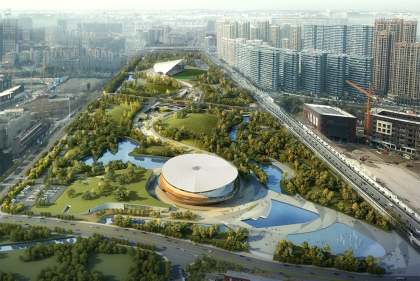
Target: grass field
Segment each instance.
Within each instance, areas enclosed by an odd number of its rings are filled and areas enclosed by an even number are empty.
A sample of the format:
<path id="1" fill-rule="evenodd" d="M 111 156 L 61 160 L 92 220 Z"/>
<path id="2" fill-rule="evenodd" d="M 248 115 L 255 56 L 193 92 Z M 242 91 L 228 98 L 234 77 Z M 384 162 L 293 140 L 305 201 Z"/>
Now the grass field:
<path id="1" fill-rule="evenodd" d="M 131 190 L 129 201 L 119 201 L 115 200 L 112 194 L 110 194 L 104 197 L 100 197 L 92 200 L 86 200 L 82 199 L 82 194 L 86 191 L 97 187 L 100 177 L 92 177 L 79 183 L 80 182 L 75 182 L 68 188 L 73 188 L 75 191 L 75 196 L 70 199 L 65 191 L 52 205 L 46 206 L 33 206 L 31 211 L 38 212 L 62 213 L 66 205 L 70 205 L 71 207 L 67 213 L 72 215 L 83 213 L 95 207 L 108 202 L 138 204 L 163 207 L 167 207 L 171 206 L 158 200 L 157 200 L 150 196 L 145 187 L 145 185 L 152 172 L 150 169 L 143 172 L 142 177 L 139 181 L 129 183 L 124 185 L 126 188 Z M 116 175 L 128 173 L 128 169 L 114 171 Z M 116 184 L 113 181 L 112 184 Z"/>
<path id="2" fill-rule="evenodd" d="M 24 254 L 24 249 L 16 250 L 0 252 L 0 271 L 8 272 L 11 271 L 16 279 L 24 281 L 36 280 L 36 274 L 43 268 L 56 265 L 59 269 L 62 265 L 54 260 L 53 256 L 29 262 L 22 262 L 18 260 L 19 256 Z M 106 275 L 106 281 L 115 281 L 124 279 L 129 277 L 128 272 L 128 267 L 133 264 L 132 259 L 129 255 L 115 254 L 90 253 L 89 256 L 92 262 L 86 266 L 88 271 L 95 269 L 99 271 L 99 273 Z"/>
<path id="3" fill-rule="evenodd" d="M 166 122 L 169 126 L 180 129 L 184 126 L 187 129 L 193 131 L 206 133 L 205 134 L 211 137 L 213 128 L 217 125 L 218 121 L 217 116 L 212 114 L 188 114 L 186 118 L 180 119 L 176 119 L 172 116 L 169 116 L 161 120 L 165 124 Z"/>
<path id="4" fill-rule="evenodd" d="M 130 108 L 129 106 L 119 105 L 113 105 L 114 107 L 105 114 L 109 116 L 114 120 L 114 121 L 119 123 L 121 118 L 123 115 L 125 109 L 127 112 L 131 109 Z"/>
<path id="5" fill-rule="evenodd" d="M 159 94 L 165 94 L 167 89 L 168 89 L 171 91 L 178 91 L 178 89 L 172 86 L 164 85 L 158 85 L 153 83 L 145 82 L 141 84 L 143 86 L 149 90 L 154 90 L 158 91 Z"/>
<path id="6" fill-rule="evenodd" d="M 128 155 L 131 155 L 137 156 L 146 155 L 152 155 L 151 152 L 154 151 L 162 151 L 164 150 L 164 146 L 160 146 L 156 145 L 158 146 L 153 146 L 146 148 L 144 152 L 141 154 L 133 153 L 133 152 Z"/>
<path id="7" fill-rule="evenodd" d="M 187 70 L 174 76 L 172 76 L 176 79 L 182 79 L 187 80 L 192 76 L 198 76 L 204 73 L 207 73 L 207 71 L 195 69 L 187 69 Z"/>

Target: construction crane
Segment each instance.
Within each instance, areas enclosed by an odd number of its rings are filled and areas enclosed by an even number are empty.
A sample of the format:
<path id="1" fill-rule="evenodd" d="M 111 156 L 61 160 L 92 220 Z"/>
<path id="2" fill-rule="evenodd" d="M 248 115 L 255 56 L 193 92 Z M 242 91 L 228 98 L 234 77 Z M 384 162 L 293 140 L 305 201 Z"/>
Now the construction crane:
<path id="1" fill-rule="evenodd" d="M 371 118 L 371 112 L 373 98 L 374 100 L 375 98 L 377 103 L 379 100 L 379 98 L 372 95 L 371 90 L 372 87 L 370 83 L 369 84 L 369 92 L 368 92 L 363 89 L 359 87 L 353 83 L 347 80 L 345 81 L 352 86 L 368 96 L 367 111 L 366 118 L 364 126 L 364 132 L 366 136 L 372 135 L 373 125 Z"/>

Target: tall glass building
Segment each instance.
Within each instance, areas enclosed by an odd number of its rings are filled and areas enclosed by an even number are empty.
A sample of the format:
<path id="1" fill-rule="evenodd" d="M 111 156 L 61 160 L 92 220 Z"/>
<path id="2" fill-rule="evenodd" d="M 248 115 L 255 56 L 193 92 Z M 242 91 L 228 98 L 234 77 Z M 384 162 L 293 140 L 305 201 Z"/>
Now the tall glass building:
<path id="1" fill-rule="evenodd" d="M 301 51 L 301 73 L 302 87 L 304 92 L 308 93 L 317 94 L 321 94 L 325 92 L 326 88 L 326 67 L 327 55 L 324 51 L 310 50 L 308 51 Z"/>

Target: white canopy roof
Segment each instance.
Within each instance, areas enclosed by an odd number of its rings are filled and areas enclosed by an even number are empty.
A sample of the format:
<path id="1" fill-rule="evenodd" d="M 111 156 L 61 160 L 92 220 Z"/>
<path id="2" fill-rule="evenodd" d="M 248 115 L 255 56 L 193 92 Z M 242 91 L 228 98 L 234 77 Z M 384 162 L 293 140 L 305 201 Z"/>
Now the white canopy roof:
<path id="1" fill-rule="evenodd" d="M 177 60 L 162 62 L 156 63 L 153 67 L 155 73 L 161 72 L 166 75 L 169 71 L 177 65 L 183 62 L 185 60 L 183 59 L 179 60 Z"/>
<path id="2" fill-rule="evenodd" d="M 163 176 L 168 183 L 177 188 L 192 193 L 199 193 L 214 190 L 225 186 L 233 182 L 237 178 L 238 174 L 237 169 L 224 159 L 216 156 L 204 154 L 185 154 L 172 158 L 164 164 L 162 171 Z"/>

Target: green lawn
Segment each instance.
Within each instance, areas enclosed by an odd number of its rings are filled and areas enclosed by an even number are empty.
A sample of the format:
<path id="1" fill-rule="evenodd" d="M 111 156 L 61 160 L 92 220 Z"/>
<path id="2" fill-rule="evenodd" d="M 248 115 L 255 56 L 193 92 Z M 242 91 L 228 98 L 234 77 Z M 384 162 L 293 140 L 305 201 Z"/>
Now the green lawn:
<path id="1" fill-rule="evenodd" d="M 174 76 L 172 76 L 176 79 L 183 79 L 187 80 L 192 76 L 198 76 L 204 73 L 207 73 L 207 71 L 195 69 L 186 69 L 185 71 Z"/>
<path id="2" fill-rule="evenodd" d="M 119 201 L 115 200 L 112 194 L 91 200 L 86 200 L 82 199 L 82 194 L 86 191 L 97 187 L 100 177 L 92 177 L 79 183 L 80 182 L 75 182 L 68 188 L 72 188 L 76 191 L 74 198 L 69 198 L 65 191 L 52 205 L 46 206 L 33 206 L 31 211 L 38 212 L 62 213 L 66 205 L 70 205 L 71 207 L 67 213 L 72 215 L 83 213 L 95 207 L 108 202 L 121 203 L 138 204 L 163 207 L 169 207 L 170 205 L 155 199 L 149 195 L 145 188 L 145 185 L 152 172 L 150 169 L 143 172 L 142 177 L 139 181 L 125 184 L 126 188 L 131 190 L 129 201 Z M 125 173 L 129 173 L 127 169 L 115 171 L 116 175 Z M 113 181 L 112 184 L 116 184 Z"/>
<path id="3" fill-rule="evenodd" d="M 18 260 L 19 256 L 24 254 L 24 248 L 19 250 L 16 250 L 0 252 L 0 271 L 8 272 L 11 271 L 16 279 L 24 281 L 35 280 L 38 272 L 43 268 L 56 265 L 59 269 L 62 265 L 60 263 L 56 262 L 53 256 L 29 262 L 22 262 Z M 133 264 L 132 259 L 129 255 L 115 254 L 90 253 L 89 255 L 92 262 L 86 266 L 88 270 L 96 269 L 102 274 L 106 275 L 106 280 L 108 281 L 121 280 L 129 277 L 128 272 L 128 267 Z"/>
<path id="4" fill-rule="evenodd" d="M 124 112 L 125 109 L 127 113 L 130 109 L 130 107 L 129 106 L 119 105 L 113 105 L 114 107 L 105 114 L 109 116 L 116 122 L 119 123 L 122 116 L 123 116 Z"/>
<path id="5" fill-rule="evenodd" d="M 167 89 L 168 89 L 171 91 L 178 91 L 178 89 L 172 86 L 166 85 L 158 85 L 153 83 L 145 82 L 141 84 L 143 86 L 147 89 L 151 91 L 154 90 L 158 91 L 159 94 L 165 94 Z"/>
<path id="6" fill-rule="evenodd" d="M 141 154 L 139 154 L 131 152 L 129 155 L 139 156 L 146 155 L 152 155 L 151 152 L 154 151 L 163 151 L 165 147 L 163 146 L 155 145 L 157 146 L 152 146 L 145 149 L 145 151 Z"/>
<path id="7" fill-rule="evenodd" d="M 210 114 L 204 113 L 206 114 L 188 114 L 186 118 L 179 119 L 175 119 L 172 115 L 162 119 L 163 124 L 167 123 L 171 127 L 181 129 L 183 126 L 187 129 L 193 131 L 206 133 L 205 134 L 211 137 L 213 128 L 218 124 L 218 120 L 216 115 Z"/>

